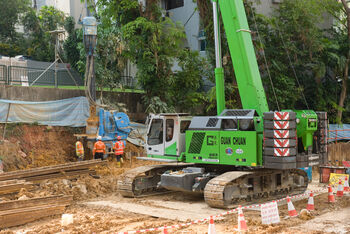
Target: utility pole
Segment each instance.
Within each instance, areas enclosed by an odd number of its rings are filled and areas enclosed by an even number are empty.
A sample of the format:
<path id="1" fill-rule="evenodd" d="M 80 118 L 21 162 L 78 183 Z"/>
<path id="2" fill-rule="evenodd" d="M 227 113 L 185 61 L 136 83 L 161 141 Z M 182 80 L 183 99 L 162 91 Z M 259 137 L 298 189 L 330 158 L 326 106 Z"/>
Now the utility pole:
<path id="1" fill-rule="evenodd" d="M 63 30 L 55 30 L 50 32 L 55 38 L 55 62 L 54 60 L 55 68 L 54 72 L 55 88 L 59 87 L 58 86 L 57 74 L 58 68 L 58 62 L 60 58 L 59 55 L 59 35 L 65 33 L 65 31 Z"/>

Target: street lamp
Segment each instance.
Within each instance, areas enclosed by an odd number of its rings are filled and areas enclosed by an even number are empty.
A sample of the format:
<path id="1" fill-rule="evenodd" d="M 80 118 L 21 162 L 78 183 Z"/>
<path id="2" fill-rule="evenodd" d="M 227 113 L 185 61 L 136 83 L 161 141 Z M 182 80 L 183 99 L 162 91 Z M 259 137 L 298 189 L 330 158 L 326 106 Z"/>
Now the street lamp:
<path id="1" fill-rule="evenodd" d="M 91 102 L 95 103 L 96 99 L 96 89 L 95 80 L 94 57 L 94 51 L 96 46 L 97 40 L 97 22 L 95 17 L 89 16 L 84 18 L 82 22 L 83 26 L 83 37 L 86 54 L 86 64 L 85 81 L 85 85 L 87 89 L 88 93 L 88 97 L 90 101 Z"/>

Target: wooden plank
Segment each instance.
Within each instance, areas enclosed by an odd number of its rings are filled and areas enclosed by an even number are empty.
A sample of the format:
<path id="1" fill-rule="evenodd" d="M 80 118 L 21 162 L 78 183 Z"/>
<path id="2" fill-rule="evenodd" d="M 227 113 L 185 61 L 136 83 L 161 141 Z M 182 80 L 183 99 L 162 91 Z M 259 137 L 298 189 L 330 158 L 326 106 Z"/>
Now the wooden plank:
<path id="1" fill-rule="evenodd" d="M 17 183 L 4 185 L 0 186 L 0 195 L 13 193 L 16 192 L 21 191 L 19 190 L 23 188 L 27 189 L 27 190 L 32 188 L 33 184 L 34 183 L 29 182 L 26 182 L 22 183 Z"/>
<path id="2" fill-rule="evenodd" d="M 14 210 L 10 210 L 6 212 L 0 212 L 0 228 L 5 228 L 12 227 L 25 224 L 39 219 L 41 218 L 48 217 L 54 215 L 58 215 L 63 213 L 65 209 L 65 205 L 46 205 L 44 206 L 39 206 L 20 209 Z"/>
<path id="3" fill-rule="evenodd" d="M 0 174 L 0 181 L 18 179 L 24 179 L 27 177 L 31 177 L 46 174 L 50 174 L 59 173 L 62 171 L 70 171 L 81 170 L 89 168 L 96 165 L 103 164 L 107 161 L 95 160 L 90 160 L 88 161 L 78 162 L 74 163 L 64 164 L 54 166 L 37 168 L 33 169 L 8 172 Z"/>
<path id="4" fill-rule="evenodd" d="M 105 163 L 107 161 L 102 161 L 99 159 L 95 160 L 91 160 L 74 162 L 62 164 L 41 167 L 23 170 L 13 171 L 0 174 L 0 176 L 7 175 L 23 173 L 26 173 L 40 171 L 44 171 L 52 169 L 62 169 L 66 168 L 69 169 L 69 167 L 76 168 L 83 167 L 81 168 L 86 168 L 86 166 L 91 166 Z"/>
<path id="5" fill-rule="evenodd" d="M 23 180 L 20 180 L 14 179 L 15 180 L 10 180 L 0 181 L 0 186 L 11 184 L 19 183 L 23 183 L 27 181 Z"/>
<path id="6" fill-rule="evenodd" d="M 58 195 L 54 196 L 50 196 L 38 198 L 33 198 L 25 200 L 16 200 L 0 202 L 0 213 L 4 211 L 8 211 L 8 210 L 25 208 L 34 206 L 51 205 L 70 205 L 73 200 L 73 196 L 69 195 Z"/>
<path id="7" fill-rule="evenodd" d="M 34 183 L 37 183 L 43 180 L 51 179 L 66 178 L 70 178 L 85 174 L 95 174 L 96 172 L 92 170 L 87 169 L 83 169 L 85 170 L 74 171 L 58 173 L 41 175 L 29 177 L 26 177 L 25 179 Z"/>

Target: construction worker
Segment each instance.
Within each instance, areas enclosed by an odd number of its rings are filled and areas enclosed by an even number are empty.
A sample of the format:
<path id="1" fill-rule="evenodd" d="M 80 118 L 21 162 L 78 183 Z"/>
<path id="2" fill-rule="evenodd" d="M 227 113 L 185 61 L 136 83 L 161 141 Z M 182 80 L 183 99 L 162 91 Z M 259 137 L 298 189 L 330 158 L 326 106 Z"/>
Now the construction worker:
<path id="1" fill-rule="evenodd" d="M 94 159 L 99 159 L 103 160 L 104 153 L 105 155 L 106 153 L 106 147 L 104 143 L 102 141 L 102 137 L 100 136 L 97 137 L 97 142 L 95 142 L 93 150 Z"/>
<path id="2" fill-rule="evenodd" d="M 75 145 L 76 147 L 76 155 L 78 159 L 78 161 L 83 161 L 84 159 L 84 149 L 83 144 L 80 140 L 80 136 L 79 138 L 78 136 L 77 141 Z"/>
<path id="3" fill-rule="evenodd" d="M 117 142 L 115 144 L 113 148 L 114 150 L 114 152 L 116 156 L 117 163 L 117 167 L 120 167 L 123 162 L 123 157 L 125 145 L 123 141 L 120 139 L 122 139 L 121 136 L 118 136 L 117 138 Z"/>

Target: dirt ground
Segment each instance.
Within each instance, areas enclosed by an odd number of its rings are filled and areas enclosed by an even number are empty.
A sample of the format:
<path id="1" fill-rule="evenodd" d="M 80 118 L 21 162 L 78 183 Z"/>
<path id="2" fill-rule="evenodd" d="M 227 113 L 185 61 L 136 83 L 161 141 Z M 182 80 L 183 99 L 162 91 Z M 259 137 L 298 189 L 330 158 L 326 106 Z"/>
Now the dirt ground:
<path id="1" fill-rule="evenodd" d="M 77 201 L 71 206 L 67 208 L 66 213 L 73 214 L 74 219 L 74 223 L 67 226 L 61 226 L 61 217 L 57 216 L 44 219 L 22 226 L 1 231 L 0 233 L 55 233 L 59 232 L 68 233 L 101 233 L 122 232 L 157 227 L 167 226 L 187 222 L 193 219 L 198 219 L 201 214 L 205 216 L 223 213 L 223 210 L 214 209 L 207 207 L 202 198 L 197 197 L 187 196 L 181 193 L 173 193 L 142 198 L 123 198 L 116 191 L 91 199 L 81 199 Z M 273 225 L 261 225 L 260 211 L 254 210 L 244 210 L 244 214 L 249 228 L 249 233 L 306 233 L 325 233 L 329 232 L 338 233 L 350 233 L 349 213 L 350 203 L 350 196 L 339 198 L 335 204 L 327 204 L 327 194 L 315 195 L 315 206 L 316 210 L 307 215 L 301 215 L 296 218 L 287 218 L 288 213 L 286 204 L 279 205 L 279 212 L 281 219 L 281 223 Z M 217 233 L 235 233 L 235 228 L 237 228 L 237 214 L 229 214 L 215 221 L 215 224 Z M 207 233 L 208 223 L 197 224 L 177 229 L 168 230 L 169 233 Z M 307 199 L 303 199 L 298 201 L 293 201 L 295 208 L 299 212 L 306 207 Z M 187 215 L 187 220 L 176 219 L 173 214 L 177 213 Z M 135 207 L 140 206 L 140 208 L 134 212 L 129 212 L 131 204 Z M 158 212 L 147 216 L 143 213 L 153 209 Z"/>
<path id="2" fill-rule="evenodd" d="M 65 214 L 73 214 L 74 222 L 66 227 L 62 225 L 60 216 L 49 217 L 21 226 L 0 231 L 0 233 L 104 233 L 121 232 L 173 225 L 191 221 L 222 213 L 224 210 L 209 208 L 201 196 L 190 196 L 182 193 L 176 192 L 139 198 L 123 198 L 117 191 L 117 182 L 120 175 L 131 168 L 154 163 L 149 161 L 140 161 L 133 158 L 132 163 L 129 159 L 125 161 L 123 168 L 117 168 L 116 162 L 109 162 L 104 166 L 96 166 L 97 178 L 87 175 L 74 179 L 59 179 L 43 181 L 31 191 L 22 190 L 17 194 L 1 198 L 2 200 L 17 199 L 24 196 L 29 197 L 37 197 L 58 194 L 71 194 L 74 198 L 73 204 L 66 209 Z M 9 130 L 8 140 L 0 145 L 0 153 L 7 165 L 6 171 L 62 163 L 75 160 L 74 153 L 74 131 L 66 128 L 49 128 L 41 126 L 16 126 Z M 288 218 L 287 205 L 283 202 L 279 205 L 280 223 L 273 225 L 265 225 L 261 224 L 260 210 L 244 210 L 245 218 L 249 229 L 248 233 L 350 233 L 350 195 L 339 198 L 335 204 L 327 204 L 327 194 L 315 195 L 315 206 L 316 210 L 306 215 L 301 215 L 296 218 Z M 216 233 L 235 233 L 237 226 L 237 214 L 229 214 L 215 220 Z M 208 223 L 201 223 L 175 229 L 168 230 L 169 233 L 208 233 Z M 293 200 L 293 204 L 298 212 L 306 208 L 307 199 Z M 318 185 L 318 174 L 314 173 L 314 181 L 310 187 L 314 189 L 324 185 Z M 128 144 L 127 152 L 143 151 L 135 146 Z"/>

